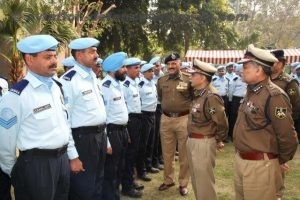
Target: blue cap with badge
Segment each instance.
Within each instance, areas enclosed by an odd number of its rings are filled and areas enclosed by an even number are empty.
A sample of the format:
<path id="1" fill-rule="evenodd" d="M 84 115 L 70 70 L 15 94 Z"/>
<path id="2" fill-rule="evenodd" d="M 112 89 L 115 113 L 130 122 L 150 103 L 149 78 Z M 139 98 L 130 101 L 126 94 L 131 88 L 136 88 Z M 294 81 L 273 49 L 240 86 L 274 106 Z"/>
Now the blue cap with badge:
<path id="1" fill-rule="evenodd" d="M 236 63 L 232 62 L 230 62 L 226 64 L 226 68 L 230 66 L 231 66 L 235 67 Z"/>
<path id="2" fill-rule="evenodd" d="M 29 54 L 38 53 L 44 51 L 56 51 L 59 42 L 52 36 L 50 35 L 33 35 L 20 40 L 17 44 L 17 49 L 23 53 L 27 53 Z"/>
<path id="3" fill-rule="evenodd" d="M 127 57 L 127 53 L 123 52 L 118 52 L 110 55 L 106 58 L 105 59 L 102 64 L 103 70 L 107 72 L 115 72 L 123 66 L 123 63 L 124 61 Z"/>
<path id="4" fill-rule="evenodd" d="M 148 64 L 144 64 L 141 69 L 141 73 L 143 73 L 155 67 L 154 66 L 154 65 L 150 63 L 146 63 Z"/>
<path id="5" fill-rule="evenodd" d="M 62 65 L 66 67 L 72 67 L 76 64 L 74 63 L 75 61 L 75 60 L 73 56 L 70 56 L 66 58 L 62 61 Z"/>
<path id="6" fill-rule="evenodd" d="M 160 62 L 160 57 L 158 56 L 156 56 L 152 58 L 149 62 L 150 64 L 154 64 L 158 62 Z"/>
<path id="7" fill-rule="evenodd" d="M 67 46 L 71 49 L 75 50 L 79 50 L 86 49 L 92 47 L 97 47 L 100 43 L 100 41 L 94 38 L 86 37 L 84 38 L 79 38 L 71 41 L 69 45 Z"/>
<path id="8" fill-rule="evenodd" d="M 141 64 L 141 60 L 139 58 L 131 57 L 132 58 L 128 58 L 124 60 L 123 65 L 127 66 L 131 66 L 140 65 Z"/>

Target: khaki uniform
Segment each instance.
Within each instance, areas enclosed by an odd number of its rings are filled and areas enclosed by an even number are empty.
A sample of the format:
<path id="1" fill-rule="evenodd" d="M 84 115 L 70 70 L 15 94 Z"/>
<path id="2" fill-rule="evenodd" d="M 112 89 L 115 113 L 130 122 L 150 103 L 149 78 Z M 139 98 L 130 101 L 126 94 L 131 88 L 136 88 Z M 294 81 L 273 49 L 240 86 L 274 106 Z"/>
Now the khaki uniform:
<path id="1" fill-rule="evenodd" d="M 295 130 L 293 125 L 291 105 L 287 96 L 282 90 L 268 79 L 252 87 L 249 85 L 247 89 L 247 93 L 239 109 L 238 117 L 234 129 L 234 144 L 236 148 L 237 154 L 235 158 L 235 191 L 237 200 L 242 199 L 251 200 L 262 199 L 266 200 L 271 199 L 276 199 L 276 193 L 282 185 L 282 178 L 280 170 L 280 165 L 292 159 L 296 151 L 298 143 Z"/>
<path id="2" fill-rule="evenodd" d="M 228 130 L 228 121 L 225 113 L 224 102 L 220 96 L 213 92 L 212 86 L 208 86 L 204 89 L 194 91 L 195 97 L 192 103 L 188 120 L 188 129 L 189 137 L 187 143 L 187 150 L 192 183 L 195 196 L 197 200 L 213 200 L 217 199 L 215 188 L 215 180 L 213 170 L 215 166 L 216 148 L 216 143 L 226 139 Z M 203 138 L 199 138 L 200 135 Z"/>
<path id="3" fill-rule="evenodd" d="M 187 132 L 187 116 L 192 97 L 192 89 L 190 85 L 189 79 L 189 75 L 184 73 L 179 73 L 177 76 L 173 77 L 166 75 L 159 78 L 157 85 L 158 99 L 161 103 L 163 114 L 161 120 L 161 128 L 160 132 L 161 136 L 161 142 L 164 161 L 164 183 L 168 185 L 174 183 L 174 159 L 176 147 L 178 141 L 179 161 L 180 167 L 179 178 L 179 182 L 180 186 L 186 187 L 188 183 L 189 179 L 189 174 L 187 157 L 186 152 L 186 143 L 188 135 Z"/>

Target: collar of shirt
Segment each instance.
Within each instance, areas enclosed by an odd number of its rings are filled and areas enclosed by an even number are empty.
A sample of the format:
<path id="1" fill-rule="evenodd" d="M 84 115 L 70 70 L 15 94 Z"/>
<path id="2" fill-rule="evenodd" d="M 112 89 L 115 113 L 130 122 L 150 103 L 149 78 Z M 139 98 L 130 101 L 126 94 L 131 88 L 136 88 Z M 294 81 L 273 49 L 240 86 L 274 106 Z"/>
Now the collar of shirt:
<path id="1" fill-rule="evenodd" d="M 203 93 L 204 95 L 207 90 L 206 88 L 201 88 L 203 89 L 195 89 L 194 92 L 195 97 L 202 96 L 203 96 Z"/>
<path id="2" fill-rule="evenodd" d="M 41 76 L 29 70 L 28 71 L 28 72 L 25 78 L 26 79 L 30 82 L 33 87 L 35 88 L 43 84 L 47 86 L 50 90 L 53 83 L 52 77 L 47 77 Z"/>
<path id="3" fill-rule="evenodd" d="M 119 80 L 118 82 L 115 78 L 111 77 L 108 73 L 107 78 L 107 80 L 111 80 L 113 86 L 117 88 L 119 88 L 120 84 L 119 85 Z"/>
<path id="4" fill-rule="evenodd" d="M 258 94 L 264 86 L 266 86 L 269 82 L 269 78 L 266 79 L 258 83 L 252 85 L 248 85 L 247 87 L 248 91 Z"/>
<path id="5" fill-rule="evenodd" d="M 128 76 L 127 75 L 125 81 L 128 80 L 132 86 L 133 85 L 135 87 L 137 87 L 137 80 L 136 82 L 137 79 L 134 80 Z"/>
<path id="6" fill-rule="evenodd" d="M 166 80 L 172 79 L 176 80 L 174 79 L 180 78 L 178 79 L 182 80 L 182 75 L 180 71 L 178 74 L 174 74 L 170 75 L 171 74 L 168 75 Z"/>
<path id="7" fill-rule="evenodd" d="M 145 83 L 147 85 L 151 85 L 152 84 L 152 80 L 149 80 L 143 77 L 142 79 Z"/>
<path id="8" fill-rule="evenodd" d="M 86 78 L 90 76 L 91 77 L 96 77 L 91 68 L 86 67 L 77 62 L 75 62 L 74 69 L 84 78 Z"/>

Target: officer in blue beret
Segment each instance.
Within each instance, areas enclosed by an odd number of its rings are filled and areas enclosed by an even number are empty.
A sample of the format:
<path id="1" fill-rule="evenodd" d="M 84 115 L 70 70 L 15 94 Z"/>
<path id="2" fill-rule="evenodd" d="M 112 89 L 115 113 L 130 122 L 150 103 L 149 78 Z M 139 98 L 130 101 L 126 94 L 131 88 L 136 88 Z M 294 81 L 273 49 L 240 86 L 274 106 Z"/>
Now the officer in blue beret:
<path id="1" fill-rule="evenodd" d="M 98 58 L 96 63 L 97 64 L 93 66 L 92 69 L 96 76 L 98 80 L 99 81 L 100 81 L 104 78 L 103 74 L 103 70 L 102 65 L 103 59 L 99 58 Z"/>
<path id="2" fill-rule="evenodd" d="M 72 173 L 71 175 L 70 194 L 69 195 L 70 199 L 101 199 L 102 195 L 102 185 L 104 177 L 104 166 L 107 148 L 107 138 L 105 130 L 106 114 L 100 86 L 95 74 L 92 70 L 92 67 L 95 66 L 98 58 L 97 48 L 99 44 L 99 40 L 92 38 L 79 38 L 70 42 L 69 47 L 71 49 L 71 53 L 75 60 L 74 67 L 63 75 L 60 79 L 63 86 L 63 90 L 65 95 L 65 99 L 69 113 L 69 120 L 72 129 L 72 133 L 78 153 L 84 169 L 79 170 L 78 173 Z"/>
<path id="3" fill-rule="evenodd" d="M 153 151 L 152 163 L 153 167 L 159 169 L 159 170 L 163 170 L 163 161 L 161 144 L 160 137 L 160 125 L 161 117 L 162 113 L 161 104 L 158 100 L 157 103 L 157 104 L 155 116 L 155 135 Z M 149 62 L 149 63 L 154 65 L 154 76 L 152 80 L 156 85 L 159 78 L 164 75 L 162 68 L 161 58 L 158 56 L 154 56 Z"/>
<path id="4" fill-rule="evenodd" d="M 72 68 L 74 67 L 75 61 L 75 60 L 73 56 L 68 56 L 70 57 L 65 58 L 62 62 L 63 67 L 65 72 L 66 72 Z"/>
<path id="5" fill-rule="evenodd" d="M 15 199 L 51 200 L 55 197 L 60 197 L 60 199 L 68 199 L 69 186 L 70 182 L 70 168 L 74 173 L 82 168 L 74 143 L 68 121 L 68 113 L 66 109 L 60 83 L 51 78 L 56 73 L 57 65 L 57 55 L 56 51 L 58 42 L 55 38 L 49 35 L 35 35 L 24 38 L 17 43 L 17 48 L 22 54 L 25 63 L 28 69 L 26 77 L 12 87 L 7 94 L 3 98 L 0 103 L 0 166 L 3 172 L 11 176 L 12 182 L 15 192 Z M 19 151 L 19 157 L 16 159 L 16 147 Z"/>
<path id="6" fill-rule="evenodd" d="M 127 149 L 125 157 L 125 167 L 123 172 L 122 183 L 122 194 L 133 198 L 142 196 L 142 190 L 144 186 L 134 181 L 134 170 L 137 158 L 140 139 L 141 133 L 141 119 L 142 115 L 141 110 L 141 104 L 138 85 L 140 69 L 140 65 L 141 61 L 139 58 L 131 57 L 124 60 L 123 64 L 127 70 L 127 75 L 125 80 L 122 84 L 122 89 L 129 114 L 128 115 L 129 120 L 128 121 L 127 127 L 130 138 L 130 142 Z"/>
<path id="7" fill-rule="evenodd" d="M 127 130 L 128 116 L 128 112 L 125 101 L 124 95 L 121 86 L 121 81 L 125 81 L 126 77 L 127 68 L 122 64 L 127 57 L 127 54 L 123 52 L 117 52 L 107 57 L 103 62 L 103 70 L 107 72 L 106 77 L 101 81 L 102 85 L 103 97 L 105 105 L 107 116 L 106 125 L 107 123 L 107 135 L 111 144 L 112 154 L 106 156 L 105 168 L 103 188 L 105 192 L 103 198 L 105 200 L 119 200 L 120 196 L 119 187 L 122 175 L 123 169 L 123 165 L 129 138 Z"/>

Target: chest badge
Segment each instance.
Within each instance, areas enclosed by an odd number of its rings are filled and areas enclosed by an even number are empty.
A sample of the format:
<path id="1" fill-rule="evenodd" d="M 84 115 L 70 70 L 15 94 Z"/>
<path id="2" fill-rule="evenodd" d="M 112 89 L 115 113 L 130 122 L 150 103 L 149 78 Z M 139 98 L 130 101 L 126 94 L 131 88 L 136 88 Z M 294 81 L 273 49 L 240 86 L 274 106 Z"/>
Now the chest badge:
<path id="1" fill-rule="evenodd" d="M 211 115 L 214 115 L 216 113 L 216 109 L 211 107 L 211 108 L 208 109 L 208 113 Z"/>
<path id="2" fill-rule="evenodd" d="M 296 90 L 293 88 L 292 88 L 287 91 L 289 95 L 291 95 L 292 96 L 296 94 Z"/>
<path id="3" fill-rule="evenodd" d="M 176 88 L 178 91 L 183 91 L 187 90 L 188 84 L 184 82 L 179 82 L 179 83 Z"/>
<path id="4" fill-rule="evenodd" d="M 283 119 L 286 118 L 287 110 L 287 108 L 277 107 L 275 109 L 275 117 L 279 119 Z"/>

